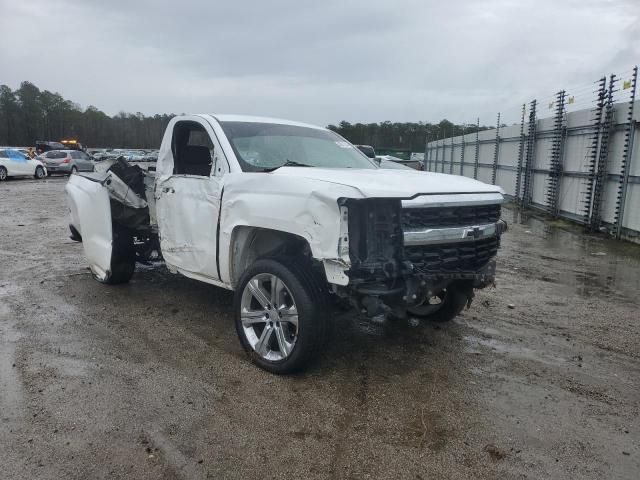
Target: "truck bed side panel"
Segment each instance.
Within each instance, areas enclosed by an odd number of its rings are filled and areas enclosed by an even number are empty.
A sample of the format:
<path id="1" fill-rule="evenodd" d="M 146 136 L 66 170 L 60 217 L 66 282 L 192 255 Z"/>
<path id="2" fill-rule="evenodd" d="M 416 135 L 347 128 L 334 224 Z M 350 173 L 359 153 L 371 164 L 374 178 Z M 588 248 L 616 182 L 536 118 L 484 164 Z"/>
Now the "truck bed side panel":
<path id="1" fill-rule="evenodd" d="M 66 187 L 67 198 L 72 214 L 73 221 L 78 223 L 75 227 L 81 233 L 85 255 L 94 274 L 103 280 L 110 269 L 112 249 L 112 226 L 110 202 L 108 192 L 100 183 L 78 175 L 72 175 Z"/>

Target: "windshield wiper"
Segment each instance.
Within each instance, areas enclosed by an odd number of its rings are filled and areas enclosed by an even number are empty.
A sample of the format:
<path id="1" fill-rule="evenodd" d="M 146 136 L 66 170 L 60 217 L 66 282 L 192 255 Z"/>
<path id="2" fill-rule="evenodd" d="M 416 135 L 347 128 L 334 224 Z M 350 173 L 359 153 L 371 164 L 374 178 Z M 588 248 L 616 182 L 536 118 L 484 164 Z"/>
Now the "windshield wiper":
<path id="1" fill-rule="evenodd" d="M 279 166 L 271 168 L 265 169 L 264 170 L 264 171 L 269 172 L 271 172 L 282 167 L 288 166 L 301 167 L 313 167 L 313 165 L 310 165 L 297 162 L 296 161 L 286 160 L 286 162 Z"/>

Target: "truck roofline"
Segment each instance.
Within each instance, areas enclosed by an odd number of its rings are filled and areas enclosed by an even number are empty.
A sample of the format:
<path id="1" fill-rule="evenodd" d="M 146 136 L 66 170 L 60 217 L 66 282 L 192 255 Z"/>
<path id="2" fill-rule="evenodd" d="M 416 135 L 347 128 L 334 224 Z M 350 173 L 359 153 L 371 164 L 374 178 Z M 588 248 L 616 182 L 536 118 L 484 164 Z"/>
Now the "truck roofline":
<path id="1" fill-rule="evenodd" d="M 233 114 L 210 114 L 192 114 L 194 115 L 203 117 L 207 116 L 212 118 L 219 122 L 240 122 L 263 123 L 269 123 L 303 127 L 321 130 L 327 130 L 326 128 L 311 124 L 284 119 L 267 117 Z"/>

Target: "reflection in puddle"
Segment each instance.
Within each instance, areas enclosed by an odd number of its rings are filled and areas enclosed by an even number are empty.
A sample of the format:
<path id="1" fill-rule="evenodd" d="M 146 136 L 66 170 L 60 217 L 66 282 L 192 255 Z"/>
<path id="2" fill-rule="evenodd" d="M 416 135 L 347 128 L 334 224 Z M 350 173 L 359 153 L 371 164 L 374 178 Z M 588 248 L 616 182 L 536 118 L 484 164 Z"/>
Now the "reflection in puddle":
<path id="1" fill-rule="evenodd" d="M 468 353 L 483 353 L 476 347 L 485 347 L 499 354 L 506 354 L 530 360 L 553 365 L 566 362 L 566 359 L 552 355 L 547 351 L 543 352 L 512 343 L 505 343 L 493 338 L 484 338 L 471 335 L 463 336 L 468 345 L 467 350 Z"/>
<path id="2" fill-rule="evenodd" d="M 559 270 L 551 280 L 573 287 L 580 296 L 604 295 L 625 295 L 634 299 L 640 287 L 640 245 L 609 239 L 603 236 L 584 233 L 580 227 L 562 220 L 550 222 L 520 211 L 515 208 L 504 208 L 504 216 L 514 224 L 522 226 L 527 234 L 542 240 L 541 245 L 547 255 L 538 255 L 542 260 L 562 262 L 572 267 L 567 270 Z"/>

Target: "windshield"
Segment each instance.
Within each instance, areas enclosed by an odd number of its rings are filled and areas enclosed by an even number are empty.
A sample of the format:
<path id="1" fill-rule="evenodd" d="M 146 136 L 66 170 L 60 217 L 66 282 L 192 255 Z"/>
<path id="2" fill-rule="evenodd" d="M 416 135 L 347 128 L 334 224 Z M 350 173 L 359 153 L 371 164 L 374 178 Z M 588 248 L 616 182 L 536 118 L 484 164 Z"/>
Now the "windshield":
<path id="1" fill-rule="evenodd" d="M 271 171 L 285 165 L 290 166 L 309 167 L 374 169 L 379 168 L 358 150 L 332 131 L 297 126 L 252 122 L 221 122 L 222 127 L 244 171 Z"/>
<path id="2" fill-rule="evenodd" d="M 0 150 L 0 158 L 7 158 L 15 160 L 27 160 L 28 157 L 23 153 L 18 150 L 12 149 L 8 149 L 4 150 Z"/>

